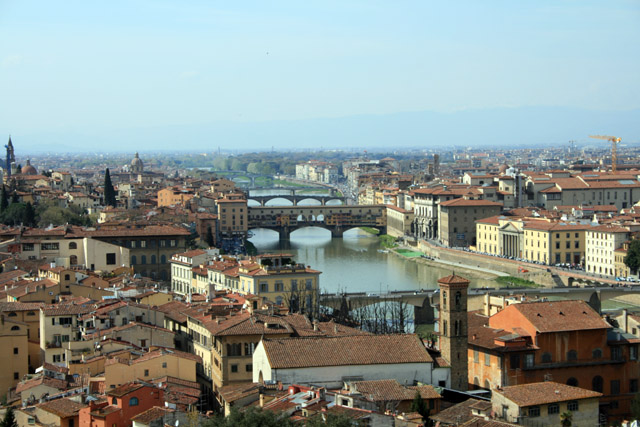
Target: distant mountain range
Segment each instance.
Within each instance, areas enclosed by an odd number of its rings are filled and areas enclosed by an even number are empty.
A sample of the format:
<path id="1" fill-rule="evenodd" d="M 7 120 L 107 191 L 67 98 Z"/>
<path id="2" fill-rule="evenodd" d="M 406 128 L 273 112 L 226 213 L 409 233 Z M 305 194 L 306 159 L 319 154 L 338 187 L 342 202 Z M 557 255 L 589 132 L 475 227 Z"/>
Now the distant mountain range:
<path id="1" fill-rule="evenodd" d="M 616 111 L 595 111 L 558 107 L 521 107 L 472 110 L 449 113 L 441 113 L 424 111 L 381 115 L 365 115 L 336 118 L 241 123 L 237 122 L 224 122 L 196 125 L 165 126 L 123 129 L 93 134 L 89 132 L 17 134 L 13 138 L 17 151 L 29 152 L 148 151 L 217 151 L 218 147 L 224 150 L 256 150 L 310 149 L 425 148 L 450 148 L 454 146 L 470 146 L 535 147 L 564 144 L 575 139 L 579 144 L 600 142 L 587 138 L 591 134 L 607 134 L 622 137 L 623 143 L 640 144 L 640 110 Z"/>

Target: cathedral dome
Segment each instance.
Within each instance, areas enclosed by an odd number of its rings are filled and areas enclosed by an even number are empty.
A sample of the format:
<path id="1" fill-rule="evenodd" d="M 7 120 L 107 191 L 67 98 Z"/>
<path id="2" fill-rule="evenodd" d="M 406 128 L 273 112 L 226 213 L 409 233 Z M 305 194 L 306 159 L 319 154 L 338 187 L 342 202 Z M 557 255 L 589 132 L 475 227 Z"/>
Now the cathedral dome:
<path id="1" fill-rule="evenodd" d="M 26 164 L 21 170 L 21 174 L 26 175 L 37 175 L 37 171 L 35 167 L 30 164 L 30 160 L 28 159 Z"/>
<path id="2" fill-rule="evenodd" d="M 138 173 L 143 171 L 144 165 L 142 161 L 139 157 L 139 155 L 136 151 L 134 159 L 131 162 L 131 171 L 134 172 Z"/>

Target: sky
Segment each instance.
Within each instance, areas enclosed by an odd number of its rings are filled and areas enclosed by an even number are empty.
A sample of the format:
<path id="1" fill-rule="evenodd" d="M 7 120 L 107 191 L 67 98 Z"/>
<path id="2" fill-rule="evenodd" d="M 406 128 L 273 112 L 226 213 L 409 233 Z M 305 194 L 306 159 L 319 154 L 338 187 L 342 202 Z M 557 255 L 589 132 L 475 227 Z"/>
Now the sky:
<path id="1" fill-rule="evenodd" d="M 322 140 L 291 131 L 290 125 L 302 126 L 322 120 L 332 120 L 332 131 L 324 135 L 326 145 L 346 143 L 339 129 L 357 123 L 350 120 L 368 117 L 390 133 L 395 129 L 383 125 L 389 117 L 424 112 L 456 117 L 457 113 L 550 108 L 581 114 L 629 112 L 637 119 L 640 106 L 640 1 L 580 1 L 402 1 L 160 1 L 53 1 L 0 0 L 0 139 L 11 134 L 15 144 L 34 151 L 62 145 L 72 151 L 90 148 L 145 150 L 176 148 L 176 141 L 163 140 L 162 135 L 189 135 L 177 147 L 184 148 L 253 146 L 266 149 L 278 144 L 316 147 Z M 635 128 L 615 123 L 626 138 L 639 139 Z M 348 144 L 365 147 L 371 141 L 354 139 L 350 132 Z M 472 141 L 478 133 L 471 129 L 461 138 Z M 581 137 L 587 129 L 574 130 Z M 558 136 L 568 132 L 558 127 Z"/>

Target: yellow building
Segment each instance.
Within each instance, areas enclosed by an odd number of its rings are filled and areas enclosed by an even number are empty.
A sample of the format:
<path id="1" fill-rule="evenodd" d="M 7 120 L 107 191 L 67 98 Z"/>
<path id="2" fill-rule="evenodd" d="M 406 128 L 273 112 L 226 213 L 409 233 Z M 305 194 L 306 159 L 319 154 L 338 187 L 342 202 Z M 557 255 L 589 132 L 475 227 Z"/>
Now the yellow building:
<path id="1" fill-rule="evenodd" d="M 23 323 L 27 326 L 26 330 L 28 343 L 27 362 L 29 368 L 29 372 L 33 372 L 37 367 L 41 366 L 40 347 L 40 342 L 39 338 L 40 330 L 40 315 L 39 317 L 40 307 L 44 304 L 38 303 L 30 303 L 4 302 L 0 304 L 0 314 L 4 315 L 6 319 Z"/>
<path id="2" fill-rule="evenodd" d="M 5 395 L 10 388 L 15 387 L 18 383 L 28 372 L 28 325 L 24 323 L 5 316 L 4 314 L 0 314 L 0 366 L 3 366 L 0 370 L 0 397 Z"/>
<path id="3" fill-rule="evenodd" d="M 386 205 L 387 229 L 387 234 L 396 237 L 401 237 L 412 234 L 411 230 L 411 226 L 414 220 L 414 215 L 413 211 L 403 209 L 393 205 Z"/>
<path id="4" fill-rule="evenodd" d="M 168 206 L 183 205 L 195 196 L 195 193 L 191 190 L 181 187 L 176 186 L 172 187 L 168 187 L 158 191 L 157 194 L 158 203 L 158 207 Z"/>
<path id="5" fill-rule="evenodd" d="M 227 195 L 223 198 L 216 201 L 218 211 L 217 211 L 219 222 L 219 230 L 222 235 L 230 236 L 235 235 L 246 235 L 248 228 L 248 214 L 247 201 L 242 193 L 232 193 Z"/>
<path id="6" fill-rule="evenodd" d="M 476 221 L 492 216 L 497 215 L 502 211 L 503 205 L 500 203 L 487 200 L 479 200 L 458 198 L 451 200 L 440 202 L 438 209 L 438 239 L 444 245 L 450 247 L 465 247 L 477 245 L 476 236 Z"/>
<path id="7" fill-rule="evenodd" d="M 624 262 L 625 257 L 626 259 L 629 243 L 625 242 L 622 246 L 614 251 L 614 263 L 615 277 L 629 277 L 631 273 L 630 269 L 626 265 Z"/>
<path id="8" fill-rule="evenodd" d="M 529 261 L 547 264 L 567 263 L 572 264 L 581 264 L 585 257 L 585 247 L 586 231 L 592 228 L 591 224 L 572 221 L 554 221 L 546 219 L 525 221 L 524 232 L 524 247 L 523 258 Z"/>
<path id="9" fill-rule="evenodd" d="M 123 359 L 119 357 L 109 360 L 105 364 L 105 386 L 107 390 L 112 389 L 136 379 L 147 381 L 166 376 L 172 377 L 187 381 L 196 382 L 196 365 L 202 362 L 201 358 L 194 354 L 173 350 L 161 349 L 152 349 L 148 352 L 137 358 Z"/>
<path id="10" fill-rule="evenodd" d="M 278 305 L 285 305 L 293 312 L 316 313 L 319 295 L 319 281 L 320 271 L 314 270 L 303 264 L 295 263 L 291 254 L 264 254 L 256 257 L 256 262 L 241 265 L 238 270 L 238 287 L 235 291 L 242 294 L 251 294 L 260 296 Z"/>

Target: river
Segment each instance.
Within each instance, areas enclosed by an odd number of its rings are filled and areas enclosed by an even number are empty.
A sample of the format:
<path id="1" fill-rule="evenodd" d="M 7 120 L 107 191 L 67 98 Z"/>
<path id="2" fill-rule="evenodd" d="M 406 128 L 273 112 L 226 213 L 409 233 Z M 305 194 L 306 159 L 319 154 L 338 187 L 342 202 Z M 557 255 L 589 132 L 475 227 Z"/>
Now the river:
<path id="1" fill-rule="evenodd" d="M 280 242 L 276 231 L 262 229 L 252 230 L 253 236 L 249 239 L 261 253 L 287 252 L 293 254 L 296 260 L 322 272 L 320 283 L 322 292 L 335 292 L 339 291 L 377 293 L 393 290 L 437 289 L 437 279 L 451 274 L 452 267 L 443 268 L 430 266 L 390 253 L 377 252 L 381 248 L 377 237 L 358 229 L 353 229 L 345 232 L 343 238 L 332 238 L 329 231 L 321 228 L 309 227 L 292 232 L 289 241 Z M 471 278 L 471 287 L 495 287 L 496 283 L 491 280 Z"/>

